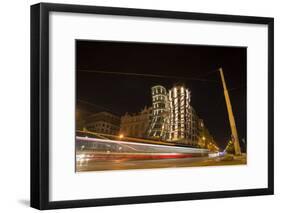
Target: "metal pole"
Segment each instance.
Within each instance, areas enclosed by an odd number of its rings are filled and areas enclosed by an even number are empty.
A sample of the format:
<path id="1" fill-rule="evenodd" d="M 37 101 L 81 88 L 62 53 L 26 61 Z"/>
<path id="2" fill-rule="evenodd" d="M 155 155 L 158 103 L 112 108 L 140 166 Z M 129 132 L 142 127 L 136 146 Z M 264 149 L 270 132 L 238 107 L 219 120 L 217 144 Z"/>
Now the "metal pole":
<path id="1" fill-rule="evenodd" d="M 222 68 L 219 68 L 219 70 L 223 86 L 225 99 L 227 107 L 229 119 L 232 135 L 232 139 L 234 146 L 235 155 L 241 155 L 241 151 L 239 141 L 238 135 L 237 131 L 234 117 L 232 109 L 232 105 L 231 104 L 230 99 L 226 85 Z"/>

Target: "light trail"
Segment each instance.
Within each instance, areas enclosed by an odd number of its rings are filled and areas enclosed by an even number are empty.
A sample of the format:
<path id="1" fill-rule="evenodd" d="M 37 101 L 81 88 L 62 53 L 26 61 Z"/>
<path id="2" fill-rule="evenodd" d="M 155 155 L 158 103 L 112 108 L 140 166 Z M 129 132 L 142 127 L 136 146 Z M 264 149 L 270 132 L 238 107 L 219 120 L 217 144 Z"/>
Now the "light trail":
<path id="1" fill-rule="evenodd" d="M 104 139 L 92 138 L 76 136 L 78 143 L 89 142 L 96 142 L 100 143 L 109 144 L 126 145 L 130 147 L 135 146 L 133 147 L 156 148 L 150 152 L 154 152 L 158 150 L 158 152 L 162 151 L 166 153 L 176 152 L 177 153 L 209 153 L 209 150 L 205 149 L 196 148 L 184 147 L 171 146 L 165 145 L 151 144 L 134 142 L 126 141 L 114 140 Z"/>

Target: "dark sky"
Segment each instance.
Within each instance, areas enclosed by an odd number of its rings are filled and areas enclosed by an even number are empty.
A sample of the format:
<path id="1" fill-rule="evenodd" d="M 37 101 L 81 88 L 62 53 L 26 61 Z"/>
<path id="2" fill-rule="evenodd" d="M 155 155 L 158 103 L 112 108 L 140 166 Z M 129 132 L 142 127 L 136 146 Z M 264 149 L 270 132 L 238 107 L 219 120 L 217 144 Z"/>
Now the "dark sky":
<path id="1" fill-rule="evenodd" d="M 191 104 L 196 111 L 199 117 L 203 119 L 207 127 L 219 145 L 224 146 L 231 134 L 221 80 L 217 68 L 222 67 L 224 71 L 225 78 L 232 104 L 237 127 L 240 140 L 246 137 L 246 66 L 247 62 L 246 55 L 247 49 L 244 47 L 230 47 L 174 44 L 166 44 L 123 42 L 85 41 L 76 41 L 76 64 L 77 68 L 76 85 L 78 103 L 84 101 L 93 104 L 89 106 L 103 110 L 107 109 L 116 114 L 121 115 L 127 112 L 131 113 L 140 111 L 146 105 L 151 106 L 151 86 L 158 84 L 162 85 L 169 89 L 176 83 L 184 83 L 191 91 Z"/>

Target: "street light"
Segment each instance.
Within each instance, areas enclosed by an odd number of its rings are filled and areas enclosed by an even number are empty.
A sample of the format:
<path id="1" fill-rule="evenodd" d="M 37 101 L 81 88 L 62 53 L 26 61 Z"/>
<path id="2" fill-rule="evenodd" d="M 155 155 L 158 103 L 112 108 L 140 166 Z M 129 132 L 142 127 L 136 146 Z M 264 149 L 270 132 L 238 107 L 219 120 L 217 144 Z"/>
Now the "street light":
<path id="1" fill-rule="evenodd" d="M 204 143 L 205 148 L 207 148 L 207 145 L 205 136 L 203 136 L 202 139 Z"/>
<path id="2" fill-rule="evenodd" d="M 123 139 L 124 137 L 123 133 L 122 135 L 121 133 L 119 136 L 119 139 Z"/>

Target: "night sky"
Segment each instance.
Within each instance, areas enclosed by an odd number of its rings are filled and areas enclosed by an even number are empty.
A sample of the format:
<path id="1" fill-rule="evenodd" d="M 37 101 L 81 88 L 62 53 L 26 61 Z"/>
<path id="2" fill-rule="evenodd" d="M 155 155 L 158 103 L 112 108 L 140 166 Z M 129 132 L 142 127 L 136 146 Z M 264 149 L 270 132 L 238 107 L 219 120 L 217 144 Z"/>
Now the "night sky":
<path id="1" fill-rule="evenodd" d="M 176 83 L 184 83 L 191 91 L 191 103 L 199 117 L 203 119 L 205 124 L 220 146 L 224 147 L 231 134 L 225 101 L 220 76 L 217 70 L 221 66 L 223 69 L 226 82 L 231 100 L 239 136 L 240 140 L 246 137 L 246 73 L 247 57 L 246 59 L 247 47 L 204 46 L 200 45 L 166 44 L 123 42 L 84 41 L 77 40 L 76 43 L 76 81 L 77 104 L 82 103 L 88 103 L 89 107 L 94 108 L 99 111 L 109 111 L 121 116 L 127 112 L 131 113 L 138 112 L 145 106 L 151 106 L 151 86 L 158 84 L 162 85 L 169 89 Z M 242 149 L 243 145 L 240 141 Z"/>

